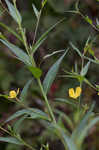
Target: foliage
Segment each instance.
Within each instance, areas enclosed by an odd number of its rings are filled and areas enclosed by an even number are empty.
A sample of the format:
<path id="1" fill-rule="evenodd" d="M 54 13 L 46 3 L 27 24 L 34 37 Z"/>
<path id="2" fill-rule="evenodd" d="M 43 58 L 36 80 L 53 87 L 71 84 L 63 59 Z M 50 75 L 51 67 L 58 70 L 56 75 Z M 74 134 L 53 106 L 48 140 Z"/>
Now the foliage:
<path id="1" fill-rule="evenodd" d="M 76 25 L 78 26 L 75 21 L 77 15 L 85 21 L 88 25 L 87 29 L 92 28 L 95 32 L 99 33 L 99 22 L 97 17 L 95 25 L 93 21 L 90 16 L 82 13 L 79 0 L 78 0 L 75 5 L 72 1 L 73 6 L 76 6 L 70 8 L 68 4 L 69 10 L 63 12 L 62 10 L 55 7 L 55 1 L 42 0 L 40 4 L 38 1 L 38 8 L 36 5 L 36 0 L 32 5 L 33 9 L 36 19 L 35 17 L 36 26 L 33 35 L 32 40 L 30 35 L 28 38 L 27 32 L 28 30 L 24 20 L 24 16 L 18 8 L 16 0 L 11 1 L 5 0 L 7 9 L 1 1 L 1 7 L 3 7 L 6 12 L 10 15 L 15 22 L 17 29 L 13 29 L 5 24 L 4 21 L 0 22 L 0 25 L 2 29 L 0 36 L 0 42 L 2 46 L 7 47 L 7 55 L 16 62 L 15 63 L 11 62 L 9 66 L 13 65 L 13 72 L 12 77 L 9 73 L 8 68 L 8 64 L 1 65 L 1 69 L 2 71 L 0 76 L 2 82 L 5 81 L 6 75 L 10 78 L 7 82 L 7 89 L 1 85 L 1 89 L 8 91 L 11 83 L 15 82 L 17 84 L 14 89 L 10 90 L 9 94 L 5 92 L 3 95 L 1 91 L 0 97 L 1 101 L 8 102 L 8 106 L 11 105 L 15 110 L 10 113 L 0 124 L 0 130 L 8 135 L 4 136 L 0 135 L 0 141 L 9 143 L 4 150 L 15 149 L 14 144 L 16 144 L 20 150 L 25 147 L 32 150 L 43 149 L 47 150 L 51 149 L 52 141 L 60 141 L 63 148 L 60 149 L 71 150 L 86 150 L 89 146 L 85 140 L 90 134 L 90 137 L 93 132 L 95 126 L 97 131 L 99 129 L 97 125 L 99 122 L 99 118 L 97 110 L 97 102 L 93 101 L 87 102 L 86 99 L 90 100 L 89 94 L 90 92 L 85 95 L 87 90 L 84 88 L 92 89 L 95 93 L 95 94 L 99 99 L 99 86 L 97 82 L 93 82 L 98 78 L 95 75 L 92 77 L 90 70 L 94 68 L 99 73 L 97 68 L 99 64 L 99 59 L 95 53 L 95 49 L 94 44 L 97 40 L 97 37 L 92 33 L 88 38 L 88 34 L 85 33 L 83 38 L 78 41 L 79 37 L 79 32 L 83 33 L 82 27 L 78 33 L 78 37 L 74 36 L 77 31 L 73 31 Z M 66 24 L 67 28 L 64 34 L 68 33 L 67 45 L 66 45 L 60 49 L 58 46 L 54 47 L 54 43 L 57 38 L 51 41 L 52 43 L 48 42 L 49 45 L 54 48 L 59 48 L 57 51 L 46 53 L 44 57 L 40 58 L 43 60 L 38 60 L 39 54 L 42 56 L 41 50 L 44 49 L 42 45 L 51 39 L 51 34 L 53 37 L 57 37 L 57 32 L 60 36 L 62 40 L 63 32 L 61 27 Z M 52 7 L 54 15 L 57 14 L 58 17 L 61 18 L 60 16 L 65 16 L 61 19 L 57 19 L 59 20 L 55 23 L 48 25 L 48 29 L 41 34 L 37 31 L 43 31 L 39 29 L 41 18 L 41 16 L 44 24 L 44 18 L 46 21 L 46 16 L 43 15 L 45 11 L 51 14 L 50 9 L 46 10 L 48 6 Z M 72 23 L 68 22 L 65 13 L 71 16 L 74 15 L 72 19 Z M 10 41 L 6 33 L 7 32 L 14 36 L 15 40 Z M 40 136 L 35 137 L 35 133 L 37 129 L 42 131 L 39 132 Z M 67 96 L 62 96 L 64 95 L 60 92 L 67 89 Z M 19 65 L 20 71 L 18 72 L 14 64 Z M 70 26 L 72 26 L 72 31 L 75 34 L 71 35 Z M 56 58 L 56 53 L 58 56 L 58 53 L 61 53 L 59 58 Z M 47 64 L 47 58 L 49 62 L 52 58 L 53 64 L 52 62 Z M 46 67 L 49 68 L 45 76 Z M 41 65 L 46 62 L 45 68 Z M 35 106 L 35 102 L 39 104 L 38 106 Z M 1 15 L 3 15 L 3 9 L 0 10 L 2 11 Z M 62 89 L 61 83 L 62 83 L 64 87 Z M 79 49 L 79 41 L 81 46 Z M 49 19 L 49 22 L 54 22 Z M 74 87 L 77 87 L 75 92 Z M 6 82 L 4 82 L 5 86 L 6 88 Z M 94 144 L 93 146 L 94 150 L 95 148 Z M 2 56 L 5 57 L 4 53 Z M 68 81 L 64 83 L 63 83 L 61 82 Z M 58 90 L 58 92 L 53 92 Z M 38 147 L 38 142 L 40 144 Z M 22 87 L 22 90 L 19 88 Z M 57 5 L 61 3 L 59 2 Z M 16 58 L 17 61 L 14 60 Z M 57 59 L 53 61 L 53 59 Z"/>

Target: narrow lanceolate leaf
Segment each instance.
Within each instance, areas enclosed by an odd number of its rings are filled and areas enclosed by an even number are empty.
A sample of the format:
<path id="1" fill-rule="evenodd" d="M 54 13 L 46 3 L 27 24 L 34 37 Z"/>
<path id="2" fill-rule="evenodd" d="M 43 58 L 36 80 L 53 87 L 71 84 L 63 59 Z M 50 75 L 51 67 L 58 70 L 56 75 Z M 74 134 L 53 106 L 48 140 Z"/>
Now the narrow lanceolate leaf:
<path id="1" fill-rule="evenodd" d="M 75 51 L 77 52 L 80 57 L 82 57 L 82 55 L 79 49 L 76 47 L 70 42 L 70 44 Z"/>
<path id="2" fill-rule="evenodd" d="M 78 150 L 74 142 L 70 137 L 63 133 L 62 134 L 62 135 L 64 139 L 65 143 L 67 143 L 67 146 L 69 150 Z"/>
<path id="3" fill-rule="evenodd" d="M 91 87 L 95 89 L 95 87 L 88 81 L 89 80 L 84 77 L 84 82 L 90 86 Z"/>
<path id="4" fill-rule="evenodd" d="M 35 108 L 32 108 L 28 109 L 23 109 L 18 111 L 11 116 L 5 121 L 8 122 L 14 119 L 23 115 L 29 115 L 30 117 L 28 118 L 34 119 L 38 119 L 39 118 L 40 119 L 41 118 L 45 120 L 48 120 L 48 118 L 47 114 L 40 110 Z"/>
<path id="5" fill-rule="evenodd" d="M 85 76 L 87 73 L 90 65 L 90 61 L 84 66 L 84 69 L 83 67 L 80 74 L 82 75 L 80 76 Z"/>
<path id="6" fill-rule="evenodd" d="M 99 27 L 99 21 L 97 17 L 96 19 L 97 27 Z"/>
<path id="7" fill-rule="evenodd" d="M 77 108 L 78 107 L 78 103 L 71 100 L 66 99 L 62 98 L 56 98 L 56 100 L 55 98 L 56 102 L 65 103 L 65 104 L 69 104 Z"/>
<path id="8" fill-rule="evenodd" d="M 55 78 L 58 71 L 60 65 L 64 57 L 68 51 L 68 49 L 57 61 L 50 69 L 47 74 L 43 82 L 43 86 L 45 93 L 47 93 L 51 86 Z"/>
<path id="9" fill-rule="evenodd" d="M 4 23 L 0 22 L 0 26 L 7 30 L 7 31 L 11 33 L 18 39 L 22 42 L 23 42 L 23 41 L 19 35 L 12 29 L 6 25 Z"/>
<path id="10" fill-rule="evenodd" d="M 32 79 L 28 81 L 24 87 L 21 93 L 20 98 L 19 98 L 21 102 L 25 101 L 29 87 L 32 81 Z"/>
<path id="11" fill-rule="evenodd" d="M 42 74 L 42 70 L 39 68 L 31 66 L 28 66 L 29 71 L 31 72 L 36 79 L 40 78 Z"/>
<path id="12" fill-rule="evenodd" d="M 92 20 L 87 16 L 86 15 L 85 20 L 90 24 L 92 24 Z"/>
<path id="13" fill-rule="evenodd" d="M 31 113 L 29 118 L 32 119 L 41 119 L 49 121 L 49 119 L 48 115 L 44 112 L 38 109 L 34 108 L 30 109 L 32 110 L 32 113 Z"/>
<path id="14" fill-rule="evenodd" d="M 0 141 L 3 142 L 11 143 L 12 144 L 23 145 L 22 142 L 21 142 L 17 139 L 13 137 L 0 137 Z"/>
<path id="15" fill-rule="evenodd" d="M 32 65 L 31 64 L 29 57 L 23 50 L 16 46 L 12 44 L 6 40 L 4 40 L 0 39 L 1 42 L 8 47 L 11 51 L 12 52 L 17 56 L 17 58 L 23 62 L 28 65 Z"/>
<path id="16" fill-rule="evenodd" d="M 56 134 L 57 136 L 62 138 L 64 142 L 64 145 L 65 149 L 72 150 L 78 150 L 73 140 L 67 135 L 63 132 L 62 128 L 61 128 L 56 124 L 53 125 L 53 126 L 56 130 Z"/>
<path id="17" fill-rule="evenodd" d="M 71 119 L 68 115 L 68 114 L 65 113 L 57 109 L 55 109 L 55 113 L 59 115 L 60 117 L 64 118 L 64 119 L 70 128 L 73 129 L 73 123 Z M 69 132 L 68 130 L 67 132 Z M 69 134 L 68 133 L 68 135 L 69 135 Z"/>
<path id="18" fill-rule="evenodd" d="M 27 115 L 25 115 L 19 119 L 14 123 L 13 128 L 13 130 L 17 135 L 20 131 L 22 122 L 27 118 Z"/>
<path id="19" fill-rule="evenodd" d="M 32 4 L 33 9 L 36 17 L 37 17 L 38 20 L 39 17 L 39 12 L 35 6 L 36 5 Z"/>
<path id="20" fill-rule="evenodd" d="M 36 51 L 45 40 L 46 39 L 49 32 L 53 29 L 60 23 L 65 20 L 63 19 L 61 20 L 49 28 L 38 40 L 32 48 L 32 53 L 33 55 Z"/>
<path id="21" fill-rule="evenodd" d="M 12 3 L 9 2 L 9 0 L 5 0 L 6 3 L 8 7 L 9 11 L 10 14 L 17 23 L 21 23 L 22 21 L 22 20 L 21 16 L 19 12 L 12 4 Z"/>
<path id="22" fill-rule="evenodd" d="M 27 109 L 24 109 L 20 110 L 16 112 L 5 121 L 8 122 L 12 120 L 25 114 L 30 114 L 31 112 L 32 111 Z"/>
<path id="23" fill-rule="evenodd" d="M 86 126 L 88 123 L 88 121 L 90 117 L 92 114 L 92 112 L 94 108 L 95 103 L 93 103 L 89 111 L 86 113 L 84 117 L 80 122 L 78 126 L 74 131 L 72 134 L 72 139 L 75 141 L 77 141 L 77 139 L 80 139 L 78 138 L 83 131 Z"/>
<path id="24" fill-rule="evenodd" d="M 44 7 L 47 2 L 47 0 L 42 0 L 42 9 Z"/>
<path id="25" fill-rule="evenodd" d="M 43 58 L 44 59 L 48 58 L 58 53 L 64 52 L 66 50 L 57 50 L 59 51 L 55 51 L 50 54 L 45 55 Z"/>
<path id="26" fill-rule="evenodd" d="M 99 60 L 95 60 L 88 57 L 84 56 L 84 59 L 89 60 L 91 62 L 96 63 L 94 64 L 99 64 Z"/>
<path id="27" fill-rule="evenodd" d="M 82 144 L 86 136 L 87 138 L 88 134 L 88 133 L 91 129 L 96 123 L 99 123 L 99 117 L 97 117 L 93 119 L 89 122 L 91 123 L 88 123 L 85 127 L 83 131 L 80 135 L 78 139 L 78 144 L 80 148 Z"/>

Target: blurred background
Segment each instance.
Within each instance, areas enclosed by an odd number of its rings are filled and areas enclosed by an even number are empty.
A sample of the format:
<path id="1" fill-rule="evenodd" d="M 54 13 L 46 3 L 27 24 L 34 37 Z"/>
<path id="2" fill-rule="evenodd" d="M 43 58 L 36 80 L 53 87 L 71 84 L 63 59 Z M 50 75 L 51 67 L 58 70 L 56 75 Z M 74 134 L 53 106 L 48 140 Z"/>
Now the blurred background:
<path id="1" fill-rule="evenodd" d="M 59 53 L 51 57 L 44 60 L 44 56 L 58 50 L 62 50 L 66 49 L 71 46 L 69 44 L 70 40 L 81 52 L 83 52 L 85 44 L 90 35 L 92 40 L 96 39 L 92 47 L 96 56 L 99 60 L 99 34 L 96 30 L 92 28 L 93 27 L 84 21 L 79 15 L 68 12 L 67 11 L 71 10 L 75 10 L 75 4 L 76 0 L 48 0 L 48 1 L 42 12 L 42 13 L 36 38 L 37 39 L 50 27 L 58 21 L 65 17 L 66 19 L 53 30 L 49 35 L 46 41 L 42 44 L 34 56 L 38 66 L 43 70 L 42 81 L 49 68 L 63 53 Z M 8 94 L 10 90 L 20 88 L 20 93 L 26 83 L 32 76 L 23 64 L 18 61 L 8 49 L 7 47 L 0 43 L 0 94 Z M 49 92 L 48 96 L 52 103 L 53 103 L 55 97 L 61 97 L 65 98 L 68 97 L 68 89 L 76 86 L 80 84 L 75 79 L 61 78 L 60 75 L 65 73 L 63 70 L 71 71 L 73 67 L 74 69 L 74 64 L 77 63 L 80 70 L 81 64 L 81 60 L 75 51 L 71 47 L 68 53 L 61 65 L 61 67 L 57 77 L 52 86 Z M 50 144 L 50 150 L 59 149 L 63 149 L 63 148 L 60 142 L 49 134 L 42 131 L 44 128 L 41 123 L 37 121 L 36 123 L 30 121 L 30 122 L 22 124 L 22 136 L 26 138 L 26 140 L 33 143 L 38 145 L 38 150 L 42 143 L 46 143 L 47 138 Z M 41 7 L 41 0 L 17 0 L 17 6 L 22 16 L 22 25 L 26 30 L 28 44 L 32 44 L 37 21 L 32 6 L 33 3 L 39 11 Z M 80 0 L 79 7 L 80 11 L 86 16 L 92 19 L 94 26 L 96 23 L 96 18 L 99 18 L 99 3 L 95 0 Z M 27 101 L 27 105 L 38 108 L 44 109 L 43 103 L 41 102 L 42 96 L 37 84 L 34 79 L 28 92 Z M 0 100 L 0 123 L 2 123 L 6 118 L 20 108 L 12 103 L 10 103 L 5 99 L 1 97 Z M 2 22 L 11 28 L 13 28 L 18 34 L 18 29 L 15 22 L 4 9 L 3 7 L 6 7 L 5 1 L 1 0 L 3 5 L 0 4 L 0 22 Z M 87 104 L 94 100 L 97 102 L 97 109 L 99 109 L 99 97 L 94 90 L 87 85 L 84 85 L 83 95 L 83 99 Z M 93 84 L 99 84 L 99 67 L 95 64 L 91 64 L 89 71 L 87 75 L 88 80 Z M 87 143 L 86 150 L 90 149 L 91 150 L 99 150 L 99 140 L 94 133 L 90 138 L 86 139 Z M 0 30 L 7 38 L 10 42 L 15 44 L 21 48 L 24 49 L 23 45 L 11 34 L 6 30 L 0 26 Z M 17 147 L 11 144 L 0 143 L 0 150 L 22 150 L 22 148 L 17 146 Z M 60 108 L 67 113 L 70 114 L 72 110 L 71 108 L 65 108 L 61 105 Z M 6 135 L 0 130 L 0 136 Z M 86 54 L 90 57 L 93 57 L 89 54 Z M 41 138 L 42 134 L 44 138 Z M 99 128 L 97 128 L 98 133 Z"/>

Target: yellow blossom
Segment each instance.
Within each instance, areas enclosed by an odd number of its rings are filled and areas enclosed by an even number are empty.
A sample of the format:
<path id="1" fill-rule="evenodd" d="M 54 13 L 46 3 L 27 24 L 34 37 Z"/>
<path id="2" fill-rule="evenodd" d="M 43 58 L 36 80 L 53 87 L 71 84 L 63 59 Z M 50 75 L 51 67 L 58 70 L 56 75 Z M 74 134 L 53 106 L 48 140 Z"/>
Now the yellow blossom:
<path id="1" fill-rule="evenodd" d="M 99 95 L 99 92 L 96 94 Z"/>
<path id="2" fill-rule="evenodd" d="M 9 93 L 9 97 L 7 98 L 16 98 L 19 93 L 19 87 L 17 91 L 13 90 L 12 89 Z"/>
<path id="3" fill-rule="evenodd" d="M 83 90 L 79 87 L 76 87 L 76 91 L 75 92 L 73 88 L 70 88 L 69 91 L 69 97 L 76 99 L 78 97 L 79 97 L 82 91 Z"/>

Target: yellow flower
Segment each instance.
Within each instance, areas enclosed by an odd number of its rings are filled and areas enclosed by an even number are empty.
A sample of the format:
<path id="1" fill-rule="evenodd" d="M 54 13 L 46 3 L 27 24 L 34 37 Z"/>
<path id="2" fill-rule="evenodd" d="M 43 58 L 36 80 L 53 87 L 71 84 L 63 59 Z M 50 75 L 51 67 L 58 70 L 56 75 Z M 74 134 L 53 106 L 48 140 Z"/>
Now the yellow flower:
<path id="1" fill-rule="evenodd" d="M 19 87 L 17 91 L 13 90 L 12 89 L 9 93 L 9 97 L 7 98 L 16 98 L 19 93 Z"/>
<path id="2" fill-rule="evenodd" d="M 99 95 L 99 92 L 96 94 Z"/>
<path id="3" fill-rule="evenodd" d="M 72 88 L 69 89 L 69 97 L 71 97 L 75 99 L 80 96 L 80 95 L 82 91 L 83 90 L 79 87 L 76 87 L 76 91 L 74 93 L 74 89 Z"/>

